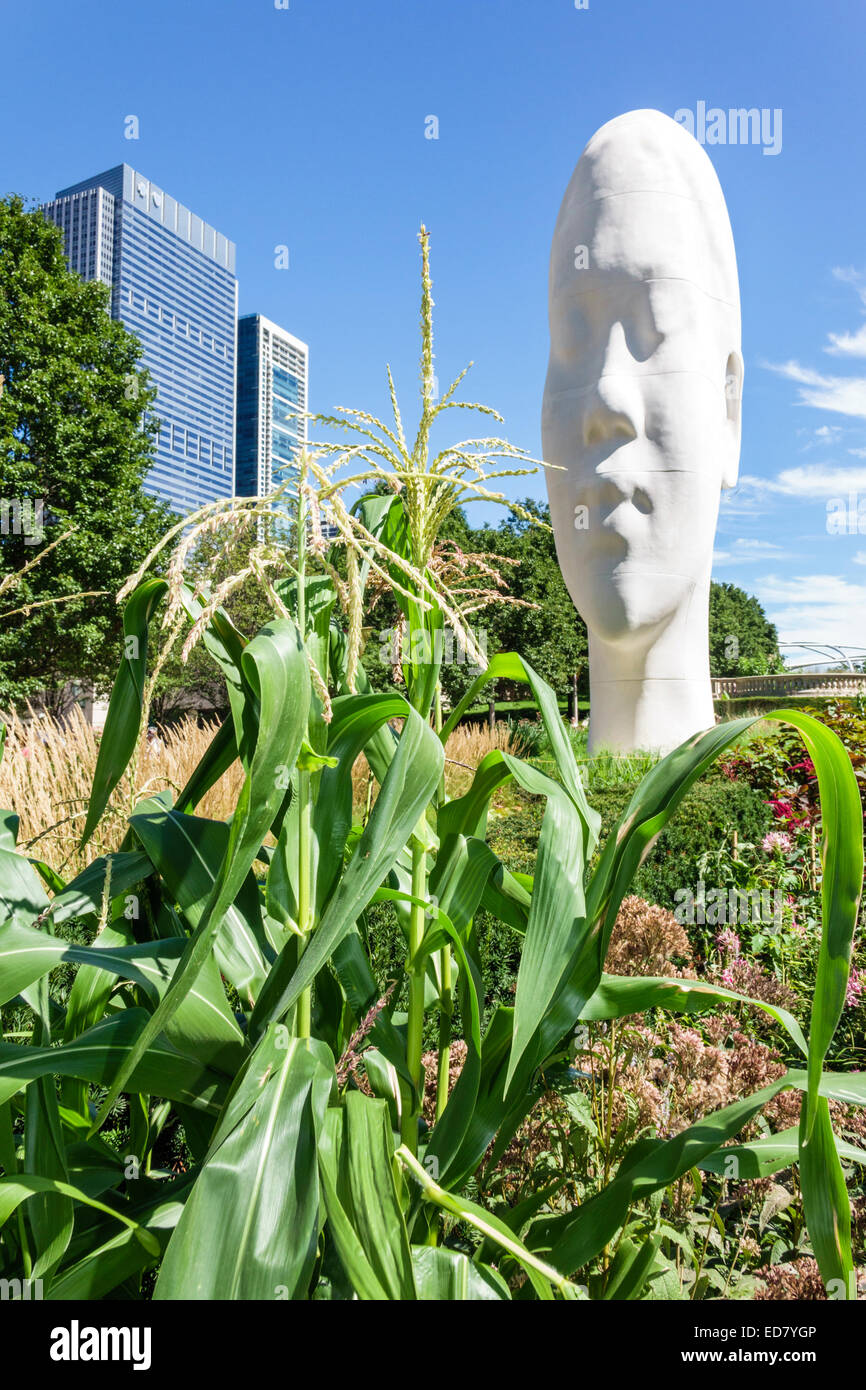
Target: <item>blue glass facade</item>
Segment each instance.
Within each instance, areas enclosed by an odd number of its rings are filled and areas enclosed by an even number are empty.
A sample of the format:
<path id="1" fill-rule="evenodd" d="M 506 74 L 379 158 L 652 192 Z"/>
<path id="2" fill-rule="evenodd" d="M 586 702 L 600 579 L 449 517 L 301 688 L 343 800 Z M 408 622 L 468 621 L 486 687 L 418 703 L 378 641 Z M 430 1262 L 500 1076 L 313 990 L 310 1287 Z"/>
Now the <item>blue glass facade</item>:
<path id="1" fill-rule="evenodd" d="M 237 288 L 234 245 L 128 165 L 123 165 L 61 191 L 44 213 L 64 229 L 69 264 L 88 278 L 108 278 L 94 254 L 94 246 L 100 250 L 103 267 L 111 256 L 111 313 L 142 341 L 142 360 L 158 393 L 153 412 L 161 423 L 146 487 L 182 514 L 234 491 L 236 324 Z M 102 190 L 95 204 L 93 189 Z"/>
<path id="2" fill-rule="evenodd" d="M 237 332 L 237 403 L 236 426 L 236 491 L 239 496 L 256 497 L 260 495 L 259 476 L 259 380 L 260 362 L 258 348 L 258 323 L 255 314 L 239 318 Z"/>
<path id="3" fill-rule="evenodd" d="M 236 458 L 237 462 L 236 485 L 238 496 L 264 496 L 292 476 L 298 455 L 308 438 L 303 413 L 307 407 L 308 371 L 308 350 L 305 344 L 260 315 L 252 314 L 238 319 L 238 332 Z"/>

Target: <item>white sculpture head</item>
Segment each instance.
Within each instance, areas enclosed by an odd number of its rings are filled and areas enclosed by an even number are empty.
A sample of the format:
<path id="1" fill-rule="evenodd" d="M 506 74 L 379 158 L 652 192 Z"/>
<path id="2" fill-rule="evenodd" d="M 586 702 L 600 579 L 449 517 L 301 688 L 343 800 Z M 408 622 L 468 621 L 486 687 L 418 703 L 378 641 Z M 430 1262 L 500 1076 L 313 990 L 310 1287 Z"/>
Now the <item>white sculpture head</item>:
<path id="1" fill-rule="evenodd" d="M 571 597 L 587 624 L 592 642 L 621 649 L 623 672 L 632 678 L 699 678 L 710 684 L 707 651 L 681 651 L 682 663 L 662 643 L 654 661 L 651 654 L 667 625 L 696 630 L 686 619 L 692 604 L 702 605 L 705 630 L 713 543 L 721 488 L 735 485 L 739 460 L 743 372 L 738 281 L 733 238 L 723 194 L 711 162 L 695 138 L 658 110 L 626 113 L 603 126 L 587 144 L 565 193 L 553 239 L 549 287 L 551 348 L 543 408 L 544 459 L 563 468 L 546 473 L 559 562 Z"/>
<path id="2" fill-rule="evenodd" d="M 567 470 L 546 474 L 559 557 L 570 594 L 589 626 L 615 640 L 635 635 L 661 621 L 679 605 L 690 585 L 709 576 L 720 490 L 736 483 L 740 444 L 741 355 L 739 294 L 734 244 L 723 194 L 710 160 L 695 139 L 662 112 L 645 110 L 626 113 L 603 126 L 589 141 L 569 183 L 555 228 L 549 282 L 551 353 L 544 398 L 543 443 L 545 460 Z"/>

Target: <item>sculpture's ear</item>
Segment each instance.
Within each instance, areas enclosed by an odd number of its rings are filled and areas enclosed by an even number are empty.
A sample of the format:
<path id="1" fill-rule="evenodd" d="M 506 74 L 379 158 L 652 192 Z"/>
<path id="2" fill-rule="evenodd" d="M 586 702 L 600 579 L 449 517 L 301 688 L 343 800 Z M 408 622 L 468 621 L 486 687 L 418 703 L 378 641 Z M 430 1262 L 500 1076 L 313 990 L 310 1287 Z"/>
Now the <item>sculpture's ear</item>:
<path id="1" fill-rule="evenodd" d="M 730 353 L 727 360 L 725 380 L 726 420 L 722 462 L 721 485 L 723 489 L 733 488 L 737 483 L 741 443 L 742 407 L 742 394 L 744 374 L 744 365 L 741 353 L 735 350 Z"/>

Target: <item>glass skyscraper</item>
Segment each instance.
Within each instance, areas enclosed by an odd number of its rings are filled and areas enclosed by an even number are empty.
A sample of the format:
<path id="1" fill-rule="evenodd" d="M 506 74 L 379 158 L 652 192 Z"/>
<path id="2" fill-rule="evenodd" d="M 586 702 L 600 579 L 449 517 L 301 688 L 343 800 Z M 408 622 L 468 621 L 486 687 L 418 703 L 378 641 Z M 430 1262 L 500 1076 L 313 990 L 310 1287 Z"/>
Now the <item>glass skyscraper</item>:
<path id="1" fill-rule="evenodd" d="M 86 279 L 100 279 L 111 288 L 111 314 L 140 338 L 143 362 L 158 393 L 152 410 L 161 423 L 146 484 L 148 491 L 165 499 L 180 514 L 234 492 L 235 397 L 237 300 L 234 244 L 127 164 L 61 190 L 43 209 L 45 215 L 63 230 L 68 264 Z"/>
<path id="2" fill-rule="evenodd" d="M 254 314 L 240 317 L 238 324 L 236 491 L 239 496 L 262 497 L 291 477 L 296 470 L 296 460 L 307 439 L 307 421 L 298 413 L 307 410 L 309 357 L 308 346 L 262 315 Z"/>

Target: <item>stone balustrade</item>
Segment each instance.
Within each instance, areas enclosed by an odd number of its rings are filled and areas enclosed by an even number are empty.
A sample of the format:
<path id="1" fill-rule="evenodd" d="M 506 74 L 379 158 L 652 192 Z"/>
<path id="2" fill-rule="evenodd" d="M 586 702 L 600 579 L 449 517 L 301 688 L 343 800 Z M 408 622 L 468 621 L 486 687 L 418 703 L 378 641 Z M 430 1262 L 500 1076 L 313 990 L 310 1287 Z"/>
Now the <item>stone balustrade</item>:
<path id="1" fill-rule="evenodd" d="M 712 677 L 713 699 L 719 699 L 727 695 L 732 699 L 752 696 L 783 697 L 791 696 L 854 697 L 866 693 L 866 674 L 847 671 L 814 673 L 793 671 L 778 674 L 731 677 Z"/>

